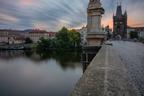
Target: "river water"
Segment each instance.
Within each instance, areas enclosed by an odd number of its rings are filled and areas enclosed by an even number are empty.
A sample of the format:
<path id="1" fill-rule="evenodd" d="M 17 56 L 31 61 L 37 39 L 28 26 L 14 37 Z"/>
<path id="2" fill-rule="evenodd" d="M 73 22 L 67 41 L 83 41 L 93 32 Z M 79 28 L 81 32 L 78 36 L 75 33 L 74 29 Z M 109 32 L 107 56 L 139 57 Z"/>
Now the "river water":
<path id="1" fill-rule="evenodd" d="M 46 52 L 37 54 L 37 53 L 30 51 L 0 51 L 0 96 L 69 96 L 73 89 L 77 81 L 78 81 L 82 74 L 82 67 L 80 63 L 80 53 L 76 52 L 67 53 L 63 52 L 59 53 L 55 52 Z"/>

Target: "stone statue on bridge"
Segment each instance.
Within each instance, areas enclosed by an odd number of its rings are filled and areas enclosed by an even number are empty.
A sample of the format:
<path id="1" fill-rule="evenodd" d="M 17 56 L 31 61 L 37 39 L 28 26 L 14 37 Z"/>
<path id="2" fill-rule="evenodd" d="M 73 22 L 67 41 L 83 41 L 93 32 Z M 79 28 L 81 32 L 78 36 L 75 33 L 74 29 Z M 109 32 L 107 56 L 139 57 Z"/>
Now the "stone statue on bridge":
<path id="1" fill-rule="evenodd" d="M 101 18 L 103 13 L 104 15 L 104 10 L 102 6 L 101 7 L 101 3 L 100 0 L 90 0 L 89 3 L 87 10 L 88 17 L 87 20 L 88 18 L 87 23 L 87 30 L 88 28 L 87 37 L 87 46 L 94 46 L 101 45 L 103 42 L 105 38 L 105 34 L 103 33 L 101 29 L 102 29 L 101 26 Z"/>

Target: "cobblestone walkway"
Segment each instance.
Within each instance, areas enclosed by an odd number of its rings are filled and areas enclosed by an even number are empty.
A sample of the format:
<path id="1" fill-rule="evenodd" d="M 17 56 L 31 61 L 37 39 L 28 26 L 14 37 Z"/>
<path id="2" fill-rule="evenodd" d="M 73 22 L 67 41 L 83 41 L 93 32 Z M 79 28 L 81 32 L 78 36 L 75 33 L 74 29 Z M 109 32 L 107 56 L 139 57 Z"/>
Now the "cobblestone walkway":
<path id="1" fill-rule="evenodd" d="M 121 41 L 117 42 L 113 42 L 114 48 L 118 53 L 120 58 L 121 58 L 121 61 L 125 63 L 122 64 L 125 64 L 125 68 L 127 69 L 128 73 L 129 80 L 131 80 L 131 81 L 139 91 L 140 96 L 144 96 L 144 44 L 140 43 L 128 42 Z"/>
<path id="2" fill-rule="evenodd" d="M 119 41 L 113 41 L 113 46 L 105 45 L 102 48 L 95 58 L 93 60 L 82 77 L 81 78 L 76 85 L 76 86 L 73 92 L 72 91 L 72 96 L 144 96 L 143 92 L 144 90 L 144 45 L 140 43 L 129 42 Z"/>

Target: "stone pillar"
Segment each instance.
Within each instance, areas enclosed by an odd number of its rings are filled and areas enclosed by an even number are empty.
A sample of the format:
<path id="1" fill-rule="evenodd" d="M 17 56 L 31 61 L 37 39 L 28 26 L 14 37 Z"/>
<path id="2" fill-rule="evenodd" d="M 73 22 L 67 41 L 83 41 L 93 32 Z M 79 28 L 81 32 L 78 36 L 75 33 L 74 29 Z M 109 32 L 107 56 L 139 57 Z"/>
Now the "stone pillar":
<path id="1" fill-rule="evenodd" d="M 102 45 L 103 42 L 105 38 L 105 33 L 102 32 L 101 27 L 101 22 L 102 14 L 104 14 L 104 10 L 101 6 L 100 0 L 90 0 L 87 10 L 88 17 L 86 18 L 88 19 L 87 22 L 87 26 L 88 30 L 87 35 L 87 46 L 97 46 Z"/>

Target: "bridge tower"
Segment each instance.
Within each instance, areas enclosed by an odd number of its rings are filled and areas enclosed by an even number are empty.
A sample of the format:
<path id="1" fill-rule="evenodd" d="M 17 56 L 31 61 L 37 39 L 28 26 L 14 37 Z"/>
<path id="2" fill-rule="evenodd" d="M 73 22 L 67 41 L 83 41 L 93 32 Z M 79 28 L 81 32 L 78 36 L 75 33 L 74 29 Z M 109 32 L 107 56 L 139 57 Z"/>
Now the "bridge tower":
<path id="1" fill-rule="evenodd" d="M 121 6 L 122 2 L 123 1 L 119 0 L 117 4 L 117 8 L 116 12 L 113 17 L 113 28 L 114 38 L 117 38 L 119 35 L 122 39 L 126 39 L 127 37 L 127 12 L 126 10 L 123 14 L 122 9 L 122 4 Z"/>
<path id="2" fill-rule="evenodd" d="M 103 41 L 104 41 L 105 37 L 106 36 L 104 32 L 102 32 L 101 23 L 102 14 L 104 14 L 104 10 L 102 6 L 101 7 L 101 3 L 100 0 L 90 0 L 89 3 L 87 10 L 87 16 L 88 14 L 87 21 L 87 27 L 88 29 L 87 34 L 87 38 L 86 36 L 87 40 L 87 46 L 97 46 L 102 45 Z"/>

